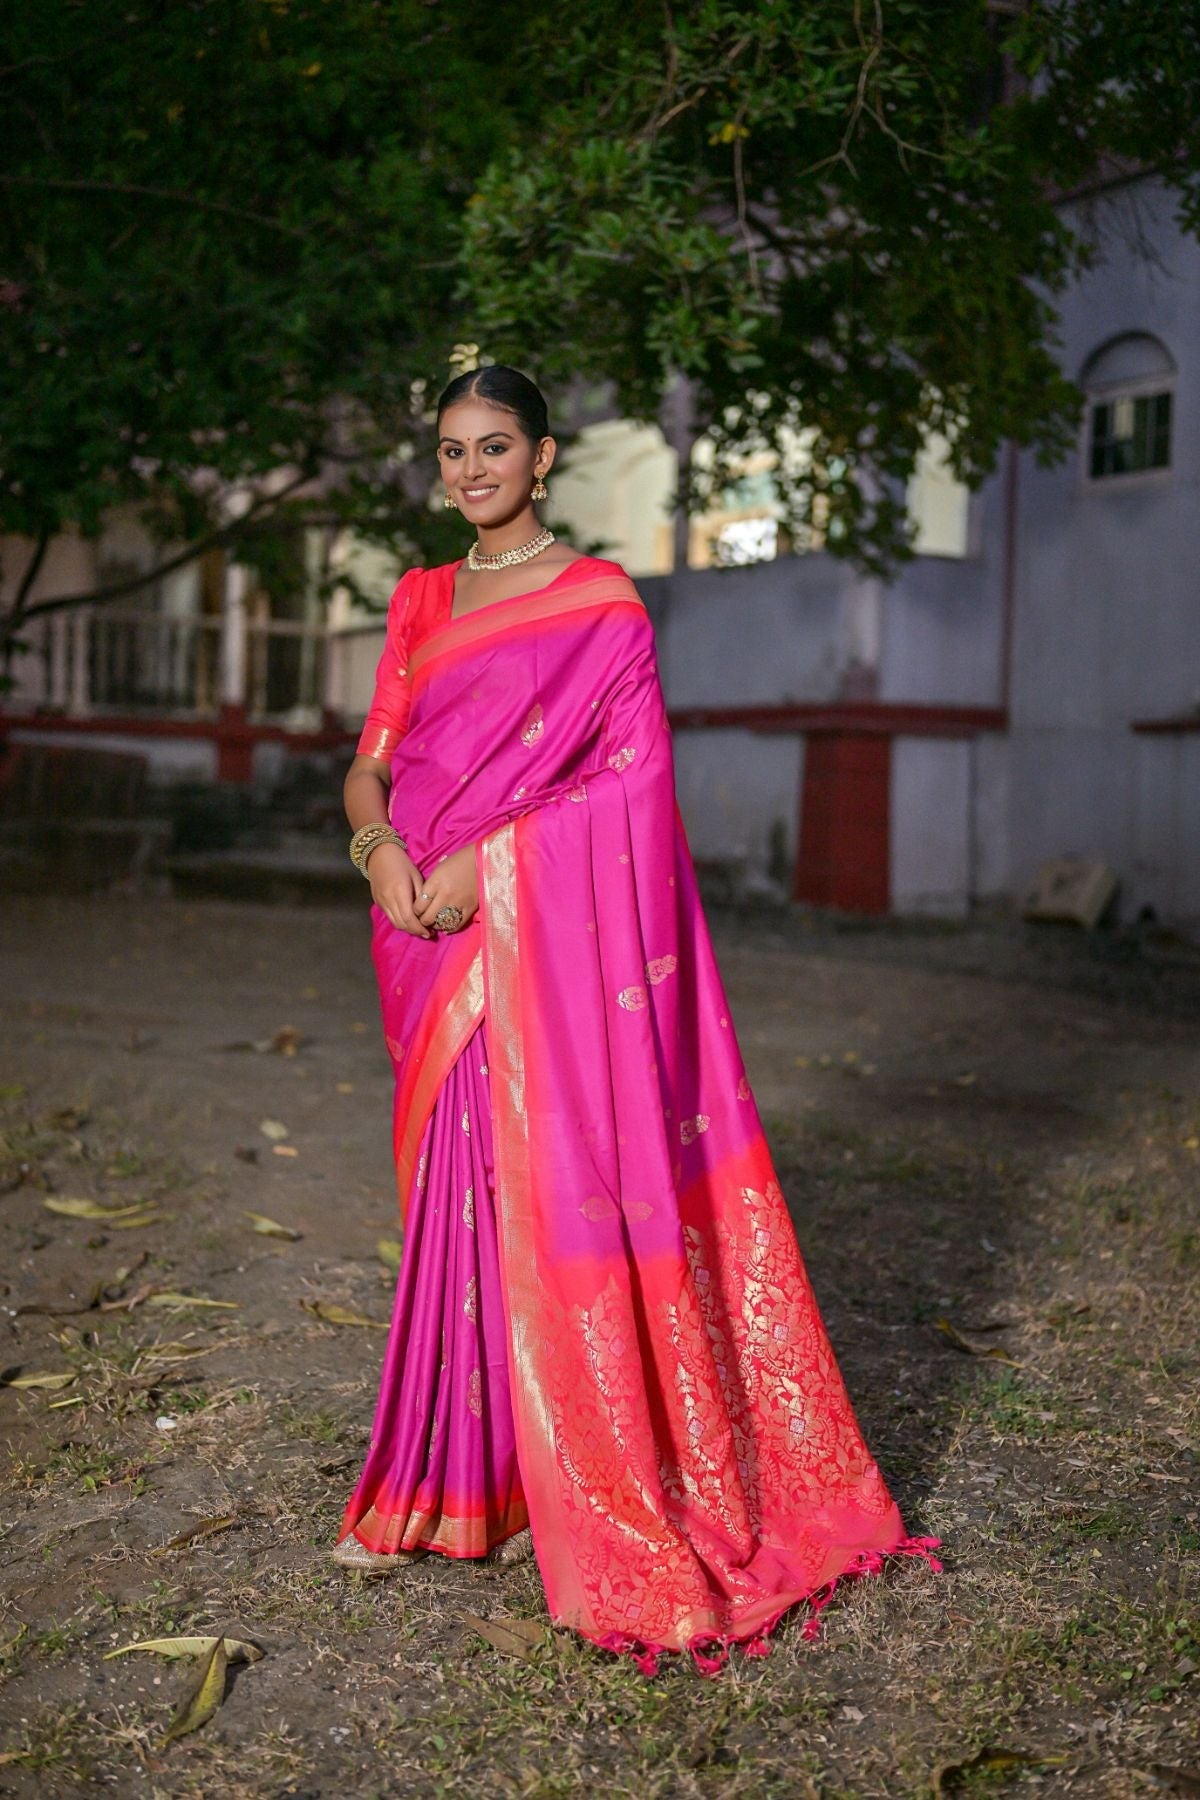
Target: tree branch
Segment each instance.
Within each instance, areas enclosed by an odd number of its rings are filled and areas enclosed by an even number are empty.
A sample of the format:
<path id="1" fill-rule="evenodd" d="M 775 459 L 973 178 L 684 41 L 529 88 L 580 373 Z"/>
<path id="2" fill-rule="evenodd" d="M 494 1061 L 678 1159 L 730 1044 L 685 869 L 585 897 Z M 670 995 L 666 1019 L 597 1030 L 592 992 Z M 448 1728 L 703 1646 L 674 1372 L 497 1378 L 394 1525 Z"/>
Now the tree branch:
<path id="1" fill-rule="evenodd" d="M 20 622 L 85 605 L 104 604 L 142 590 L 163 577 L 193 562 L 210 550 L 234 543 L 246 534 L 251 525 L 273 516 L 287 497 L 312 477 L 312 469 L 305 469 L 275 494 L 260 497 L 241 517 L 193 542 L 183 550 L 146 571 L 90 592 L 56 596 L 36 602 L 26 610 Z M 5 621 L 5 634 L 11 634 L 12 614 Z"/>

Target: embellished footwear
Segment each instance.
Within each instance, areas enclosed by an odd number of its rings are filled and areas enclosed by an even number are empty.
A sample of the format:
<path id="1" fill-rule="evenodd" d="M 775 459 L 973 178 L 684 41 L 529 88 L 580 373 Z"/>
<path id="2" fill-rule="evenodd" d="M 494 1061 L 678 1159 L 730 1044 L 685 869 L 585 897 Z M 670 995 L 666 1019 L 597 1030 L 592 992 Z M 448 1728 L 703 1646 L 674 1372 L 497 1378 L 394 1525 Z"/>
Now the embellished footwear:
<path id="1" fill-rule="evenodd" d="M 487 1554 L 486 1561 L 492 1564 L 504 1566 L 515 1566 L 532 1559 L 534 1552 L 531 1529 L 527 1526 L 491 1549 Z"/>
<path id="2" fill-rule="evenodd" d="M 372 1552 L 351 1535 L 337 1544 L 329 1554 L 332 1561 L 340 1567 L 377 1577 L 393 1574 L 406 1565 L 423 1559 L 430 1553 L 423 1549 L 385 1553 Z"/>

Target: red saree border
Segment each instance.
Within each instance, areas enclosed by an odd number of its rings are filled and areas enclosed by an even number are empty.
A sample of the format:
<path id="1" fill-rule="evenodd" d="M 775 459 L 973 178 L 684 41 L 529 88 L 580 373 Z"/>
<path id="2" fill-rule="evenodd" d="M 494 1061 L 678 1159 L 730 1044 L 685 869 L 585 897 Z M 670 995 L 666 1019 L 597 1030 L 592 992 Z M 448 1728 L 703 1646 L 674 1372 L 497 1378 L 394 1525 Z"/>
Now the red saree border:
<path id="1" fill-rule="evenodd" d="M 493 602 L 432 631 L 414 651 L 408 662 L 409 679 L 415 684 L 418 675 L 436 661 L 469 648 L 502 631 L 561 615 L 566 616 L 594 607 L 610 604 L 631 604 L 644 611 L 644 605 L 629 577 L 599 576 L 561 588 L 554 583 L 532 593 Z"/>
<path id="2" fill-rule="evenodd" d="M 465 965 L 462 954 L 450 962 L 448 969 L 442 971 L 424 1007 L 420 1029 L 410 1048 L 400 1080 L 396 1098 L 397 1129 L 395 1147 L 396 1182 L 401 1218 L 404 1222 L 420 1141 L 442 1084 L 485 1013 L 481 949 L 477 944 Z M 464 953 L 472 950 L 470 938 L 463 938 Z"/>

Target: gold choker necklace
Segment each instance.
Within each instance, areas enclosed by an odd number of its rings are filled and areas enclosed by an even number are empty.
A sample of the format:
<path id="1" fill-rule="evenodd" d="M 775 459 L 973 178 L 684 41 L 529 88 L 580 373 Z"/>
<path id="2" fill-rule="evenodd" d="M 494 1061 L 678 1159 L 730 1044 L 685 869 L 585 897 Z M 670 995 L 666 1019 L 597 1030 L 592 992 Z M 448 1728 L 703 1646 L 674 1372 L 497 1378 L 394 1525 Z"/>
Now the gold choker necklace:
<path id="1" fill-rule="evenodd" d="M 546 527 L 525 544 L 495 553 L 485 553 L 479 549 L 478 540 L 470 546 L 467 558 L 468 567 L 473 571 L 498 570 L 526 562 L 540 554 L 555 541 L 554 533 Z"/>

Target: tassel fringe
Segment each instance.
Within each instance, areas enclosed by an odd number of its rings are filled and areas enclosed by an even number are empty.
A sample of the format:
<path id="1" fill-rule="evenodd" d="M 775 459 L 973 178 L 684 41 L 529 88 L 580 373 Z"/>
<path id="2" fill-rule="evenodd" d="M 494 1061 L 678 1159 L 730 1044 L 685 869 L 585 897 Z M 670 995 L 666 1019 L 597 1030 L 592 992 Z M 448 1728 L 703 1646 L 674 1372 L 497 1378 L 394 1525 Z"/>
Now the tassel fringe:
<path id="1" fill-rule="evenodd" d="M 923 1559 L 934 1572 L 942 1572 L 943 1564 L 932 1552 L 941 1546 L 941 1539 L 927 1536 L 906 1537 L 885 1552 L 866 1550 L 855 1553 L 841 1575 L 801 1599 L 790 1603 L 744 1638 L 735 1631 L 724 1635 L 700 1633 L 684 1646 L 700 1676 L 715 1677 L 728 1663 L 731 1647 L 739 1642 L 746 1657 L 767 1657 L 771 1652 L 769 1637 L 781 1619 L 797 1605 L 806 1605 L 810 1611 L 800 1631 L 801 1639 L 811 1641 L 821 1636 L 821 1611 L 828 1605 L 843 1582 L 881 1574 L 888 1559 L 899 1554 Z M 658 1674 L 662 1657 L 677 1653 L 671 1647 L 646 1641 L 631 1634 L 613 1631 L 593 1641 L 600 1647 L 619 1655 L 628 1655 L 642 1675 L 650 1679 Z"/>

